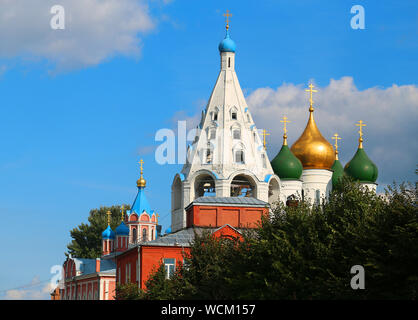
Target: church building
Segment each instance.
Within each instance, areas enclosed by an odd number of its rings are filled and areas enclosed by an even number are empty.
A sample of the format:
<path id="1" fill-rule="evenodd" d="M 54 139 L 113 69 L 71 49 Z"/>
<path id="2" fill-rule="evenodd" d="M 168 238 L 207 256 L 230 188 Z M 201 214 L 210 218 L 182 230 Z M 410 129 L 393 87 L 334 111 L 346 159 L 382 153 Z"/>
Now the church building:
<path id="1" fill-rule="evenodd" d="M 242 230 L 256 227 L 263 216 L 268 216 L 274 204 L 280 201 L 287 205 L 294 204 L 303 199 L 314 205 L 324 201 L 343 175 L 348 175 L 359 181 L 363 186 L 375 191 L 378 171 L 376 166 L 368 157 L 363 148 L 363 120 L 358 122 L 360 138 L 357 152 L 344 168 L 338 159 L 338 134 L 334 134 L 335 149 L 322 135 L 314 120 L 313 93 L 317 92 L 310 83 L 308 91 L 310 95 L 307 124 L 301 135 L 289 149 L 287 141 L 287 115 L 280 120 L 284 124 L 283 146 L 270 163 L 266 152 L 265 139 L 261 139 L 239 83 L 235 68 L 236 45 L 230 34 L 227 14 L 226 36 L 218 46 L 220 57 L 220 71 L 205 109 L 202 114 L 195 139 L 187 148 L 187 160 L 181 171 L 173 177 L 171 196 L 171 230 L 162 236 L 158 222 L 158 214 L 152 210 L 145 193 L 146 181 L 143 176 L 143 160 L 140 161 L 141 171 L 137 184 L 138 192 L 131 209 L 124 213 L 122 208 L 119 226 L 113 230 L 110 226 L 110 211 L 108 218 L 108 227 L 102 232 L 102 255 L 96 259 L 69 258 L 65 261 L 61 290 L 53 295 L 62 299 L 92 299 L 109 300 L 114 299 L 116 285 L 132 283 L 143 289 L 153 269 L 163 263 L 168 279 L 183 261 L 185 253 L 189 253 L 195 235 L 209 230 L 215 237 L 228 237 L 241 238 Z"/>

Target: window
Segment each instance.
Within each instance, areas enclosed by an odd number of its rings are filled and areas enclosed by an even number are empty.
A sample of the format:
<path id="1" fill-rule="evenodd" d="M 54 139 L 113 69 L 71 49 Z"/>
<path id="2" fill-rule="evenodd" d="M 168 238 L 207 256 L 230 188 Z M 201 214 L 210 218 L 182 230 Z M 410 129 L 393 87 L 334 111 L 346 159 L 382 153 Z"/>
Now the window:
<path id="1" fill-rule="evenodd" d="M 228 58 L 228 68 L 230 68 L 230 59 L 232 58 Z"/>
<path id="2" fill-rule="evenodd" d="M 143 228 L 142 233 L 142 241 L 145 242 L 147 241 L 147 229 L 145 228 Z"/>
<path id="3" fill-rule="evenodd" d="M 216 137 L 216 129 L 211 129 L 210 132 L 209 136 L 209 140 L 215 139 Z"/>
<path id="4" fill-rule="evenodd" d="M 213 153 L 211 149 L 207 149 L 206 154 L 206 163 L 208 164 L 212 163 L 213 157 Z"/>
<path id="5" fill-rule="evenodd" d="M 315 197 L 316 204 L 320 204 L 320 190 L 316 190 Z"/>
<path id="6" fill-rule="evenodd" d="M 218 119 L 218 112 L 213 112 L 212 115 L 212 119 L 213 121 L 217 121 Z"/>
<path id="7" fill-rule="evenodd" d="M 233 129 L 233 139 L 241 139 L 240 129 Z"/>
<path id="8" fill-rule="evenodd" d="M 237 120 L 237 112 L 235 111 L 234 110 L 231 114 L 231 119 L 233 120 Z"/>
<path id="9" fill-rule="evenodd" d="M 118 271 L 118 283 L 121 284 L 121 270 L 119 266 Z"/>
<path id="10" fill-rule="evenodd" d="M 263 154 L 261 155 L 263 168 L 266 168 L 267 167 L 266 162 L 266 158 L 265 154 Z"/>
<path id="11" fill-rule="evenodd" d="M 154 240 L 154 229 L 152 229 L 151 232 L 151 240 Z"/>
<path id="12" fill-rule="evenodd" d="M 137 232 L 136 228 L 133 228 L 132 233 L 132 242 L 135 243 L 136 243 L 137 239 Z"/>
<path id="13" fill-rule="evenodd" d="M 248 113 L 247 116 L 247 121 L 250 122 L 250 117 Z"/>
<path id="14" fill-rule="evenodd" d="M 244 152 L 243 150 L 239 150 L 235 152 L 235 162 L 238 163 L 245 163 L 244 160 Z"/>
<path id="15" fill-rule="evenodd" d="M 164 265 L 166 274 L 166 278 L 169 279 L 174 275 L 175 267 L 175 259 L 171 258 L 165 258 L 164 261 Z"/>

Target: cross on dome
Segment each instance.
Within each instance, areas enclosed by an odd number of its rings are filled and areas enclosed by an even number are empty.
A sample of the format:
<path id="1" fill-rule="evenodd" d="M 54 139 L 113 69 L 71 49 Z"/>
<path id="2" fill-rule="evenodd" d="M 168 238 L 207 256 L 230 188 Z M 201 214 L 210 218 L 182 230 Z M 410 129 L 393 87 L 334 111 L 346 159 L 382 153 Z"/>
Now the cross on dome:
<path id="1" fill-rule="evenodd" d="M 229 17 L 232 17 L 232 14 L 229 13 L 229 10 L 227 10 L 225 11 L 227 12 L 222 15 L 226 17 L 226 28 L 228 31 L 229 27 Z"/>
<path id="2" fill-rule="evenodd" d="M 359 148 L 363 148 L 362 144 L 363 140 L 363 134 L 362 127 L 367 125 L 361 120 L 360 119 L 356 125 L 357 126 L 359 126 L 359 132 L 358 130 L 359 136 Z"/>
<path id="3" fill-rule="evenodd" d="M 310 92 L 310 100 L 309 98 L 310 103 L 310 107 L 309 111 L 312 112 L 313 110 L 313 97 L 312 93 L 314 92 L 318 92 L 317 90 L 313 90 L 314 85 L 311 83 L 309 86 L 310 89 L 307 89 L 304 91 L 309 92 Z"/>
<path id="4" fill-rule="evenodd" d="M 338 160 L 338 140 L 340 140 L 343 138 L 339 137 L 338 133 L 335 133 L 333 137 L 331 138 L 335 140 L 335 146 L 334 144 L 335 148 L 336 160 Z"/>

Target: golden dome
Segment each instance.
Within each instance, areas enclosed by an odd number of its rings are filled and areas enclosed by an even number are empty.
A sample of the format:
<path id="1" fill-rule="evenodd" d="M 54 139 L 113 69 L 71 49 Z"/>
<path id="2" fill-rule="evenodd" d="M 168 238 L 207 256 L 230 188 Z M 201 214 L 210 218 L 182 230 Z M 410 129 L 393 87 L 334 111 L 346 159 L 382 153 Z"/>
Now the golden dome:
<path id="1" fill-rule="evenodd" d="M 146 181 L 142 176 L 141 174 L 140 180 L 139 178 L 137 181 L 137 187 L 145 187 L 146 185 Z"/>
<path id="2" fill-rule="evenodd" d="M 297 141 L 292 145 L 291 150 L 296 157 L 301 161 L 304 169 L 331 169 L 335 159 L 335 153 L 332 146 L 322 135 L 316 125 L 313 115 L 314 110 L 312 106 L 313 103 L 312 98 L 312 92 L 316 92 L 316 90 L 312 90 L 313 85 L 310 85 L 310 90 L 305 90 L 311 92 L 310 105 L 309 111 L 310 113 L 307 125 L 304 131 Z"/>

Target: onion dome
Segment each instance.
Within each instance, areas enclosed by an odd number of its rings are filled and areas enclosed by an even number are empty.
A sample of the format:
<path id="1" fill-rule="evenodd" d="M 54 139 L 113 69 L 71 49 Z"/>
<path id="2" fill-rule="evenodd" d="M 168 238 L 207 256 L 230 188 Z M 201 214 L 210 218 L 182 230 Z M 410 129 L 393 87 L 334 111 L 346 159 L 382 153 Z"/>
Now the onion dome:
<path id="1" fill-rule="evenodd" d="M 236 45 L 234 41 L 230 38 L 229 31 L 229 26 L 227 23 L 226 30 L 226 34 L 224 40 L 221 41 L 218 47 L 218 48 L 221 53 L 224 52 L 231 52 L 235 53 L 236 47 Z"/>
<path id="2" fill-rule="evenodd" d="M 367 155 L 363 148 L 362 127 L 366 125 L 360 120 L 358 126 L 360 126 L 360 132 L 359 145 L 356 153 L 352 159 L 347 163 L 344 169 L 344 172 L 354 179 L 359 181 L 363 183 L 375 183 L 378 176 L 378 170 L 377 166 L 373 163 Z"/>
<path id="3" fill-rule="evenodd" d="M 283 118 L 284 126 L 283 144 L 281 149 L 274 159 L 271 161 L 271 165 L 275 173 L 283 180 L 297 180 L 301 177 L 303 169 L 302 164 L 298 158 L 292 153 L 287 144 L 286 123 L 289 121 L 286 121 L 287 117 L 285 115 Z"/>
<path id="4" fill-rule="evenodd" d="M 335 146 L 335 160 L 333 165 L 331 168 L 332 172 L 333 170 L 332 181 L 332 185 L 335 186 L 337 185 L 340 179 L 344 174 L 344 170 L 342 165 L 340 161 L 339 162 L 338 151 L 338 140 L 342 140 L 336 132 L 333 137 L 331 138 L 335 140 L 334 148 Z"/>
<path id="5" fill-rule="evenodd" d="M 336 186 L 341 178 L 344 174 L 344 170 L 342 165 L 340 161 L 337 158 L 334 162 L 333 166 L 331 168 L 332 172 L 333 170 L 332 181 L 332 185 L 335 186 Z"/>
<path id="6" fill-rule="evenodd" d="M 313 84 L 310 85 L 310 90 L 305 90 L 311 92 L 310 106 L 309 111 L 310 113 L 308 122 L 304 131 L 297 141 L 292 145 L 291 150 L 293 153 L 301 162 L 303 166 L 303 169 L 331 169 L 335 159 L 333 147 L 322 135 L 315 123 L 313 115 L 314 110 L 312 106 L 313 103 L 312 98 L 312 92 L 316 92 L 316 90 L 312 90 Z"/>
<path id="7" fill-rule="evenodd" d="M 102 239 L 113 239 L 115 238 L 115 234 L 113 230 L 111 228 L 109 224 L 106 229 L 102 232 Z"/>
<path id="8" fill-rule="evenodd" d="M 116 235 L 128 236 L 129 234 L 129 229 L 123 221 L 122 221 L 120 225 L 115 229 L 116 233 Z"/>

